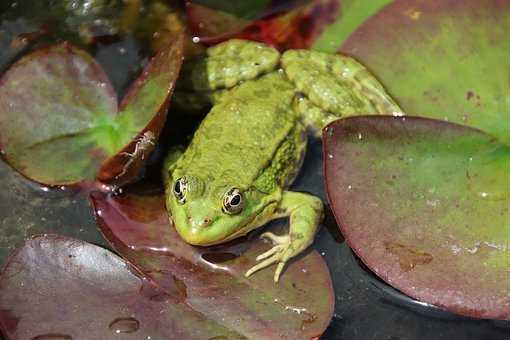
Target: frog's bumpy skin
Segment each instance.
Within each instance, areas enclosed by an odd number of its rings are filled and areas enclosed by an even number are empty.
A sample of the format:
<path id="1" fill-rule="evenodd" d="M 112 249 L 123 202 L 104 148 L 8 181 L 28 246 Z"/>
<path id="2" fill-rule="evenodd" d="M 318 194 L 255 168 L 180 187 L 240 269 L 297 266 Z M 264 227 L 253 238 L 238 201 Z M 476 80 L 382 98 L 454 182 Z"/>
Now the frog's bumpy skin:
<path id="1" fill-rule="evenodd" d="M 250 80 L 275 69 L 278 64 L 280 57 L 279 52 L 275 49 L 263 44 L 255 42 L 233 39 L 210 48 L 207 51 L 207 55 L 198 59 L 185 64 L 183 70 L 181 78 L 183 81 L 180 85 L 184 90 L 201 91 L 211 91 L 219 89 L 230 88 L 243 81 Z"/>
<path id="2" fill-rule="evenodd" d="M 362 65 L 350 57 L 306 50 L 289 50 L 282 55 L 281 63 L 287 76 L 294 84 L 298 91 L 302 93 L 315 105 L 339 117 L 344 117 L 352 115 L 373 114 L 391 114 L 402 113 L 401 109 L 388 94 L 376 78 Z"/>

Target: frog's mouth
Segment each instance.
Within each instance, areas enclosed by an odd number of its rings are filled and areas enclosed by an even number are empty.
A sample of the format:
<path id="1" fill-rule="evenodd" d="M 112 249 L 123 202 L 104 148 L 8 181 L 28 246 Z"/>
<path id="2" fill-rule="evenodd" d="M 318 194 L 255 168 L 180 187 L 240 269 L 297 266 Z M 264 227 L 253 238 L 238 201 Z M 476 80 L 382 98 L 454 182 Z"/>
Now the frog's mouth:
<path id="1" fill-rule="evenodd" d="M 251 231 L 265 224 L 272 219 L 274 210 L 277 204 L 275 201 L 267 205 L 259 212 L 252 215 L 242 224 L 240 228 L 238 226 L 231 234 L 224 234 L 218 233 L 218 237 L 211 241 L 206 241 L 207 236 L 211 236 L 211 228 L 215 228 L 214 224 L 200 230 L 196 235 L 197 237 L 190 237 L 189 226 L 185 224 L 184 228 L 181 228 L 173 221 L 174 226 L 181 237 L 187 243 L 197 246 L 211 246 L 221 244 L 243 236 L 247 234 Z M 223 226 L 216 226 L 217 228 L 221 228 Z"/>

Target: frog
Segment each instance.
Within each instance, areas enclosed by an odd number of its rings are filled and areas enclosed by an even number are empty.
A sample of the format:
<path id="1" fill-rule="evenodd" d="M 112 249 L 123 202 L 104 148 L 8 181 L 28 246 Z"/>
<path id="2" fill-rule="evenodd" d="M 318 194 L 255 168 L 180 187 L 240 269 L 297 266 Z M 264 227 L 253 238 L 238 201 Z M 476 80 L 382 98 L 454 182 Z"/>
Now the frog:
<path id="1" fill-rule="evenodd" d="M 262 43 L 238 39 L 232 39 L 208 48 L 206 54 L 185 62 L 173 99 L 180 107 L 195 110 L 210 108 L 194 133 L 186 149 L 175 149 L 168 154 L 163 169 L 166 207 L 171 222 L 184 241 L 195 246 L 209 246 L 221 244 L 245 235 L 275 219 L 289 218 L 288 232 L 279 235 L 266 231 L 259 236 L 271 242 L 273 247 L 254 258 L 253 266 L 243 274 L 247 277 L 266 267 L 276 265 L 273 279 L 276 284 L 289 260 L 304 252 L 313 242 L 324 214 L 323 200 L 311 194 L 289 190 L 290 186 L 298 174 L 304 159 L 308 137 L 320 137 L 322 129 L 332 121 L 358 114 L 403 114 L 401 109 L 376 78 L 360 63 L 348 56 L 301 49 L 292 49 L 282 52 Z"/>

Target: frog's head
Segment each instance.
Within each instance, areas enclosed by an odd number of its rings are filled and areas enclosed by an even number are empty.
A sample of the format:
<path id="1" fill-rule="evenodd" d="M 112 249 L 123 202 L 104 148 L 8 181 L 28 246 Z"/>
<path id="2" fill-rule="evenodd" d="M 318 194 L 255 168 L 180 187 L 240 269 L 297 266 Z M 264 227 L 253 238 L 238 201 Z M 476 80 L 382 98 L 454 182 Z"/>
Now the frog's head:
<path id="1" fill-rule="evenodd" d="M 206 183 L 198 177 L 186 175 L 172 178 L 167 185 L 166 204 L 176 229 L 180 235 L 187 243 L 204 246 L 221 243 L 243 235 L 256 228 L 266 221 L 265 217 L 272 214 L 277 200 L 271 195 L 265 194 L 255 189 L 243 189 L 235 185 L 230 185 L 225 182 L 221 183 L 215 181 Z"/>

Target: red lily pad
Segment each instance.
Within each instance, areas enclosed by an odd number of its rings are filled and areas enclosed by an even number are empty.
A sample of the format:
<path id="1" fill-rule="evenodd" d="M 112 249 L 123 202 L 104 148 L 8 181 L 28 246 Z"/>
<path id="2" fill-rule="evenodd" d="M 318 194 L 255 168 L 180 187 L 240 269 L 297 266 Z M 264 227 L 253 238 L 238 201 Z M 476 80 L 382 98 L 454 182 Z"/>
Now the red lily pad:
<path id="1" fill-rule="evenodd" d="M 324 152 L 327 192 L 338 223 L 350 246 L 367 266 L 389 284 L 414 298 L 463 315 L 482 318 L 510 319 L 510 277 L 507 272 L 510 264 L 510 230 L 507 225 L 510 218 L 510 148 L 479 130 L 447 122 L 422 118 L 378 116 L 374 117 L 354 117 L 331 123 L 324 132 Z"/>
<path id="2" fill-rule="evenodd" d="M 19 60 L 7 70 L 0 80 L 0 146 L 7 161 L 18 171 L 29 178 L 42 183 L 52 185 L 72 184 L 83 180 L 95 178 L 100 168 L 100 180 L 125 182 L 135 176 L 141 159 L 146 159 L 158 137 L 166 116 L 166 110 L 182 61 L 182 38 L 178 40 L 158 53 L 129 91 L 118 110 L 116 96 L 109 81 L 100 66 L 85 52 L 67 43 L 51 46 L 32 52 Z"/>
<path id="3" fill-rule="evenodd" d="M 449 121 L 481 129 L 497 137 L 508 144 L 510 140 L 510 122 L 507 117 L 510 107 L 508 96 L 510 85 L 508 78 L 510 71 L 510 41 L 507 36 L 510 29 L 510 2 L 503 0 L 488 1 L 476 0 L 465 2 L 450 0 L 396 0 L 365 21 L 342 45 L 341 51 L 355 57 L 369 68 L 385 86 L 405 111 L 411 114 Z"/>
<path id="4" fill-rule="evenodd" d="M 313 42 L 321 33 L 326 26 L 334 21 L 338 13 L 339 0 L 308 0 L 304 1 L 269 1 L 243 2 L 243 6 L 232 8 L 232 2 L 189 1 L 186 6 L 191 29 L 196 37 L 202 42 L 208 44 L 217 43 L 232 38 L 239 38 L 259 41 L 280 49 L 297 48 L 306 48 L 311 46 Z"/>
<path id="5" fill-rule="evenodd" d="M 277 285 L 273 281 L 274 267 L 263 270 L 248 278 L 243 277 L 246 270 L 255 264 L 256 255 L 268 249 L 270 245 L 260 240 L 249 242 L 245 239 L 224 245 L 212 247 L 194 247 L 184 242 L 169 223 L 161 190 L 143 191 L 138 190 L 136 194 L 125 194 L 121 196 L 110 196 L 103 193 L 95 193 L 91 196 L 102 232 L 119 253 L 166 290 L 169 294 L 182 296 L 189 307 L 229 329 L 234 330 L 249 338 L 274 338 L 309 339 L 322 333 L 331 320 L 334 304 L 334 295 L 328 269 L 321 257 L 316 251 L 311 250 L 289 265 Z"/>
<path id="6" fill-rule="evenodd" d="M 117 256 L 107 250 L 79 240 L 55 236 L 44 236 L 29 239 L 24 246 L 13 253 L 3 270 L 0 279 L 0 326 L 5 336 L 11 339 L 80 339 L 84 337 L 91 339 L 162 339 L 179 338 L 184 339 L 229 338 L 241 338 L 240 333 L 230 330 L 194 311 L 182 301 L 166 293 L 151 281 L 142 277 L 127 263 Z"/>

